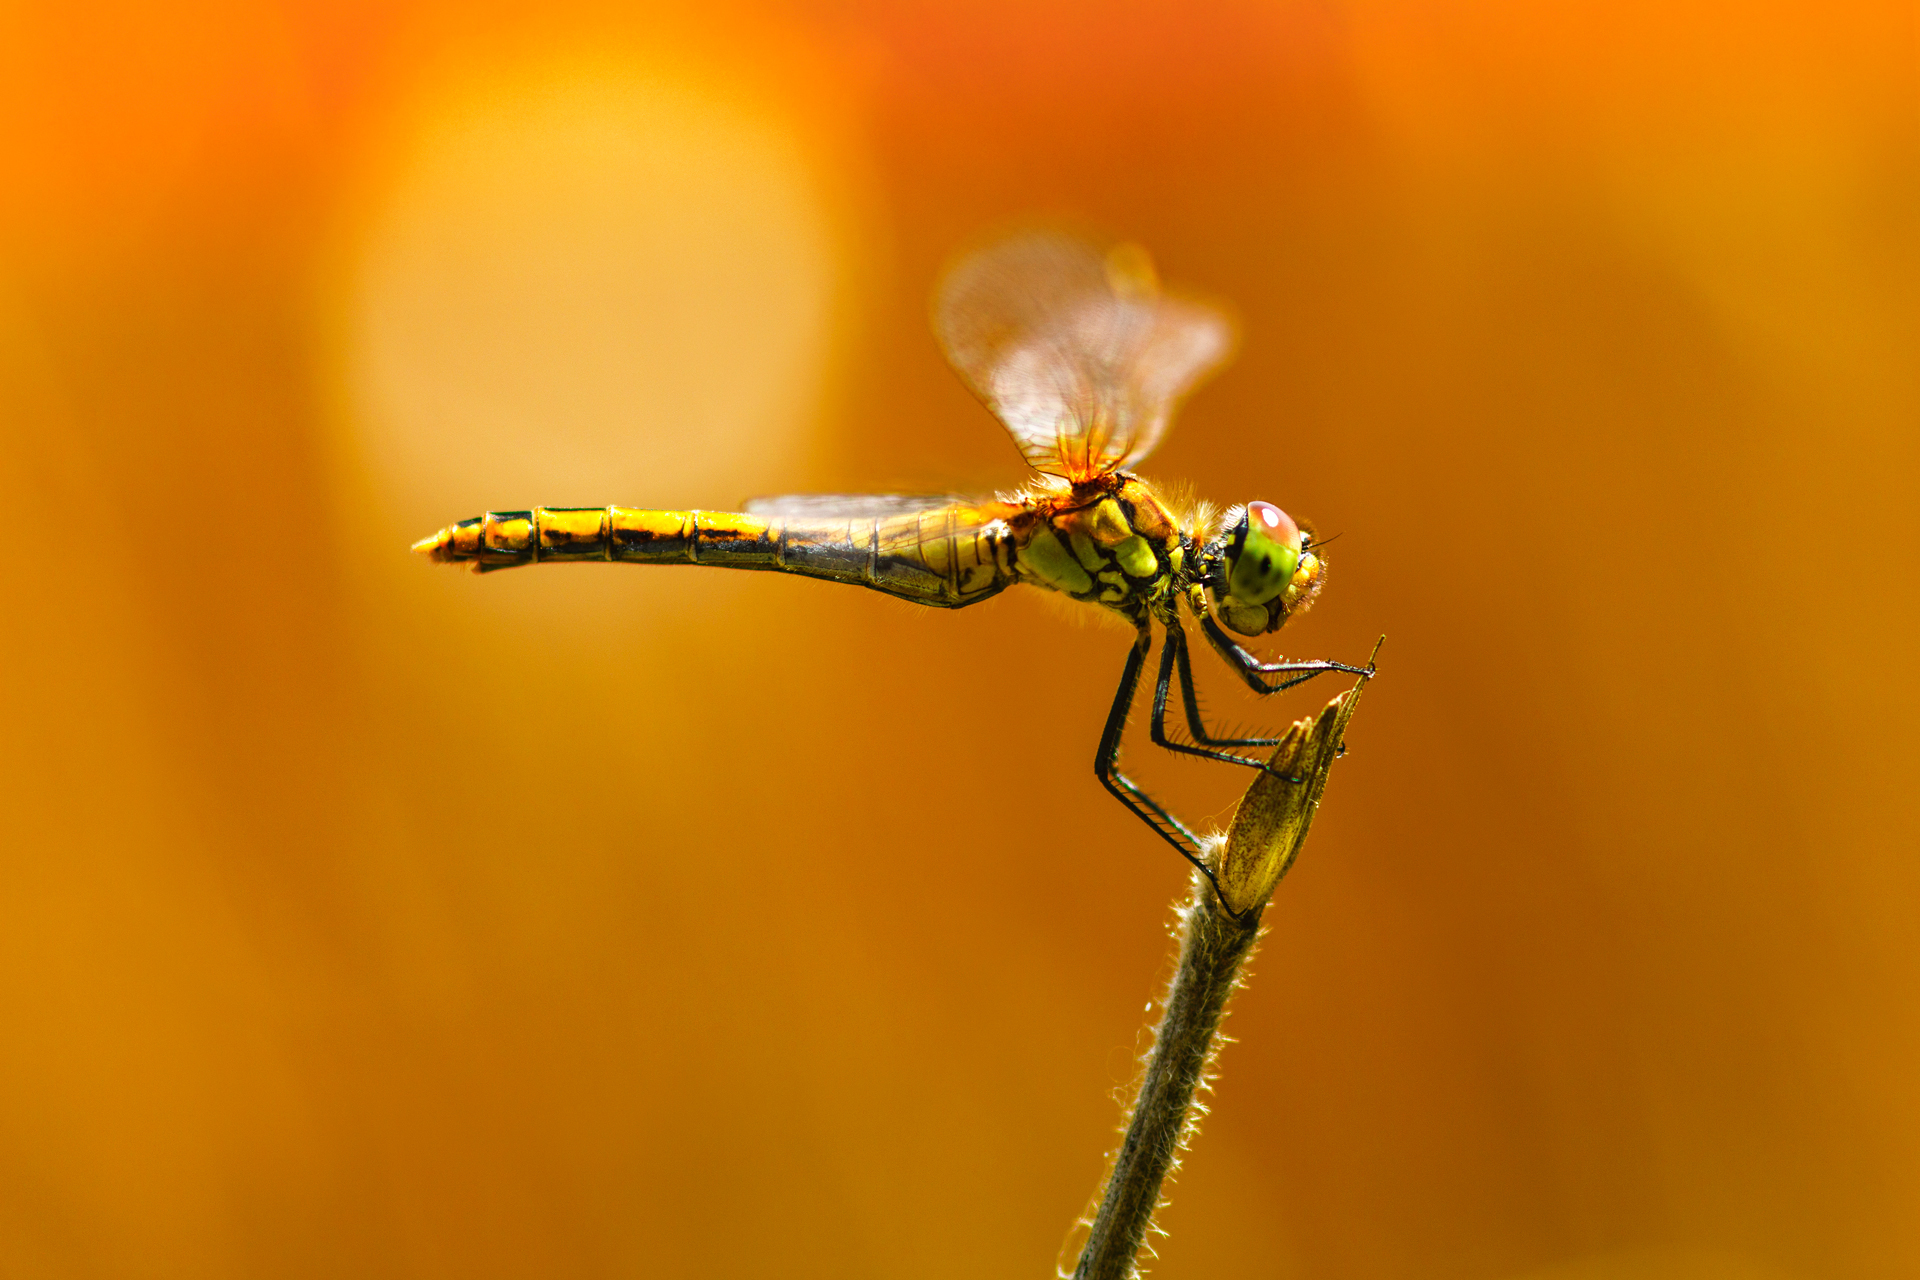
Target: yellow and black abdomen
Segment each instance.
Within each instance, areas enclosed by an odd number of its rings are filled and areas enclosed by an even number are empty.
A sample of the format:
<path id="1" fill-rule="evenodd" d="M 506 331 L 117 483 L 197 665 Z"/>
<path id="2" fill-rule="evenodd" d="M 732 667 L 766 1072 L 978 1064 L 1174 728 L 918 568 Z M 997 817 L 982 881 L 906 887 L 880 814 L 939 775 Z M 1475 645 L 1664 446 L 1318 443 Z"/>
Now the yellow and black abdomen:
<path id="1" fill-rule="evenodd" d="M 1015 581 L 1006 544 L 1003 504 L 956 504 L 927 511 L 846 518 L 801 518 L 701 511 L 662 511 L 621 507 L 555 508 L 494 512 L 455 524 L 416 544 L 414 549 L 441 563 L 470 563 L 477 573 L 542 562 L 589 561 L 698 565 L 783 572 L 864 586 L 912 601 L 940 607 L 959 607 L 994 595 Z"/>

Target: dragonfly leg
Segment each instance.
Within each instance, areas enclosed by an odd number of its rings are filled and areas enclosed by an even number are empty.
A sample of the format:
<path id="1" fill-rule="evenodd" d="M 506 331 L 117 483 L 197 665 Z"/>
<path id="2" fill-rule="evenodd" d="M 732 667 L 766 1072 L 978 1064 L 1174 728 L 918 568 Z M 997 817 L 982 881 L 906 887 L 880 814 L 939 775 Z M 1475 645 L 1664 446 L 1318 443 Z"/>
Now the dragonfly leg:
<path id="1" fill-rule="evenodd" d="M 1137 691 L 1152 637 L 1150 624 L 1143 623 L 1128 657 L 1103 733 L 1095 760 L 1095 773 L 1103 785 L 1122 803 L 1204 874 L 1219 895 L 1219 886 L 1215 873 L 1204 857 L 1200 839 L 1177 818 L 1118 769 L 1122 738 Z M 1221 896 L 1222 906 L 1234 914 Z M 1160 685 L 1164 698 L 1164 678 Z"/>
<path id="2" fill-rule="evenodd" d="M 1326 660 L 1312 660 L 1272 663 L 1262 662 L 1232 638 L 1211 614 L 1202 614 L 1200 618 L 1203 629 L 1214 648 L 1254 691 L 1261 694 L 1272 694 L 1294 687 L 1321 674 L 1332 672 L 1371 676 L 1372 668 L 1363 668 Z M 1271 684 L 1266 681 L 1269 676 L 1284 676 Z"/>
<path id="3" fill-rule="evenodd" d="M 1235 747 L 1268 747 L 1277 745 L 1279 738 L 1239 738 L 1214 736 L 1206 729 L 1199 706 L 1186 634 L 1177 620 L 1167 626 L 1156 686 L 1151 725 L 1152 740 L 1161 747 L 1179 753 L 1256 768 L 1263 768 L 1263 761 L 1216 748 Z M 1165 720 L 1171 685 L 1176 678 L 1180 684 L 1187 726 L 1194 742 L 1190 744 L 1170 740 L 1167 735 Z"/>

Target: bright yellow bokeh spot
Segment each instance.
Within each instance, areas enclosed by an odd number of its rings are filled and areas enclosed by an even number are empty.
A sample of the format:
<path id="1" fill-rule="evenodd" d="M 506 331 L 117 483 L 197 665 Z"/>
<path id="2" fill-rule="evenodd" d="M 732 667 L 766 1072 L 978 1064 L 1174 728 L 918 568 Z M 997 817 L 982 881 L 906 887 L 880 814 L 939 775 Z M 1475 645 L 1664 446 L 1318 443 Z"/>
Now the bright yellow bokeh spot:
<path id="1" fill-rule="evenodd" d="M 491 508 L 541 504 L 730 505 L 750 488 L 775 484 L 804 445 L 830 347 L 837 274 L 833 229 L 804 128 L 775 103 L 689 57 L 641 54 L 551 58 L 453 80 L 428 93 L 372 202 L 347 312 L 348 405 L 358 445 L 394 515 L 429 528 Z"/>

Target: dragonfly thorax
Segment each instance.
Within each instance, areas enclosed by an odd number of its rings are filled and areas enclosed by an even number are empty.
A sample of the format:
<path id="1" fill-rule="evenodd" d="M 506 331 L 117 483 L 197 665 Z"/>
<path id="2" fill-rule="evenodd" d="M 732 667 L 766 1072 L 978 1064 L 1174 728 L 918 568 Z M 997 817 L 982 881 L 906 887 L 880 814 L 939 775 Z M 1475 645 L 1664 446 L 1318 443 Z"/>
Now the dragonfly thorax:
<path id="1" fill-rule="evenodd" d="M 1044 491 L 1028 498 L 1027 509 L 1011 528 L 1015 570 L 1026 582 L 1115 610 L 1136 619 L 1165 606 L 1187 564 L 1188 543 L 1175 520 L 1147 483 L 1127 473 L 1114 473 L 1058 491 Z"/>

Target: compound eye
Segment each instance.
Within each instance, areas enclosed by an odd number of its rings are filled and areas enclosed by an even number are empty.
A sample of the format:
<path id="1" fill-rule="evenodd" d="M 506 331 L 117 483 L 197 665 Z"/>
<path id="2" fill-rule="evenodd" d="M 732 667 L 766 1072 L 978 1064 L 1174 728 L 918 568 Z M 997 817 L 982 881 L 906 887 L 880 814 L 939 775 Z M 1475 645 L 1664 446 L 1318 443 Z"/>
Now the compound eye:
<path id="1" fill-rule="evenodd" d="M 1256 530 L 1270 539 L 1296 549 L 1300 546 L 1300 532 L 1296 522 L 1277 506 L 1263 501 L 1253 501 L 1247 505 L 1250 532 Z"/>
<path id="2" fill-rule="evenodd" d="M 1286 588 L 1299 564 L 1301 537 L 1297 524 L 1275 505 L 1263 502 L 1252 502 L 1247 505 L 1245 534 L 1237 549 L 1231 554 L 1227 580 L 1228 594 L 1239 605 L 1263 605 L 1277 596 Z"/>

